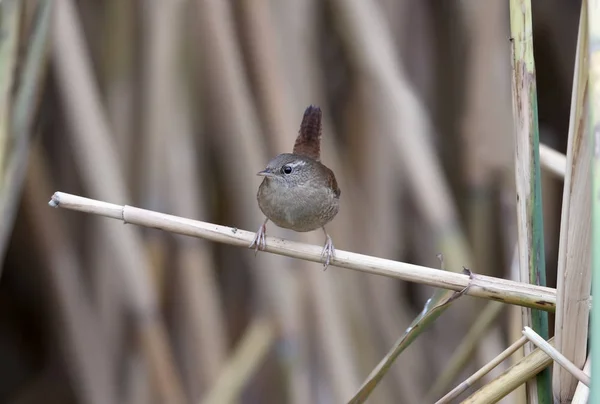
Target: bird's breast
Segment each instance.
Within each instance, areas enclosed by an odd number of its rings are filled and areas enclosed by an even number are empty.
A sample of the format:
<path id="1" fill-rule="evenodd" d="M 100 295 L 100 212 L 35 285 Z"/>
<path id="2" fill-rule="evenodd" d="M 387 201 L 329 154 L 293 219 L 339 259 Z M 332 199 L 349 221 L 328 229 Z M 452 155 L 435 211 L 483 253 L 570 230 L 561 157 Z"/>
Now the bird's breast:
<path id="1" fill-rule="evenodd" d="M 282 184 L 277 184 L 265 179 L 259 188 L 257 196 L 259 206 L 262 212 L 273 222 L 280 227 L 302 232 L 312 231 L 323 226 L 332 220 L 339 210 L 339 199 L 332 190 L 326 187 L 304 186 L 293 186 L 289 187 Z"/>

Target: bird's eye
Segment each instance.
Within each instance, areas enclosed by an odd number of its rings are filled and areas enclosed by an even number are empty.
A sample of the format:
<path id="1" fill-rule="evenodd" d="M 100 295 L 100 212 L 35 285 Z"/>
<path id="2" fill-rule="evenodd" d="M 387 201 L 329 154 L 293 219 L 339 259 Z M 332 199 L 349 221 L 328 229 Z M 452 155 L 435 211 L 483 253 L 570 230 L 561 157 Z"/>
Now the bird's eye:
<path id="1" fill-rule="evenodd" d="M 286 165 L 282 167 L 281 172 L 284 174 L 291 174 L 292 172 L 293 171 L 291 166 L 287 165 Z"/>

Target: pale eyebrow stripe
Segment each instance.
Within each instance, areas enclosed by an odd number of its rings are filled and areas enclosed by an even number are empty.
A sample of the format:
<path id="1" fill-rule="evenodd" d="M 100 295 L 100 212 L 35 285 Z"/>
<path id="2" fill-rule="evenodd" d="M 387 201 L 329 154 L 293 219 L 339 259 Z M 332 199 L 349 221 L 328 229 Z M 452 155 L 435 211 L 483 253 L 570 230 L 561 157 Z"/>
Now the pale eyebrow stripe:
<path id="1" fill-rule="evenodd" d="M 302 166 L 306 165 L 306 162 L 301 160 L 299 160 L 286 164 L 289 166 L 293 168 L 300 166 Z"/>

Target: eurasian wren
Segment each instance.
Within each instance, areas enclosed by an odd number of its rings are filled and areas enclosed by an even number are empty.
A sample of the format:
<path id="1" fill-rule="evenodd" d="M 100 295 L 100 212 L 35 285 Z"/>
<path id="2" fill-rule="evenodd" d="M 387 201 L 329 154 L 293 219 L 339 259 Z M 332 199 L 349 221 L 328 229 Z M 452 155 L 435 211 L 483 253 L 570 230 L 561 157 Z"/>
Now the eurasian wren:
<path id="1" fill-rule="evenodd" d="M 281 154 L 272 159 L 264 170 L 256 174 L 264 177 L 257 194 L 259 207 L 266 217 L 249 248 L 255 247 L 255 252 L 266 247 L 266 224 L 270 220 L 278 226 L 300 232 L 306 232 L 321 228 L 325 234 L 326 240 L 322 253 L 326 270 L 335 251 L 333 243 L 324 226 L 335 217 L 339 209 L 340 190 L 333 172 L 320 162 L 320 144 L 322 128 L 322 114 L 320 108 L 312 105 L 305 110 L 300 129 L 291 154 L 287 153 Z"/>

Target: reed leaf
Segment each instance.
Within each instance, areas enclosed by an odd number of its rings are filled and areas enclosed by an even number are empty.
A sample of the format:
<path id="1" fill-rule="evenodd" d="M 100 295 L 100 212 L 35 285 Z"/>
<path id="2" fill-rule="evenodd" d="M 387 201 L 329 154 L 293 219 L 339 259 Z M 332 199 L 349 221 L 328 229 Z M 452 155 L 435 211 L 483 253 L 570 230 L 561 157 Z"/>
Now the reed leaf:
<path id="1" fill-rule="evenodd" d="M 591 163 L 590 138 L 587 132 L 587 109 L 585 105 L 588 93 L 587 38 L 587 22 L 586 7 L 582 4 L 581 11 L 572 94 L 566 172 L 564 184 L 557 273 L 557 304 L 555 328 L 556 349 L 581 370 L 585 362 L 587 351 L 591 265 L 590 245 L 591 227 L 590 222 L 591 210 L 590 201 L 591 184 L 590 167 Z M 577 378 L 556 363 L 553 367 L 553 395 L 556 402 L 564 403 L 571 400 L 577 386 Z"/>
<path id="2" fill-rule="evenodd" d="M 600 1 L 587 1 L 588 15 L 589 76 L 590 88 L 589 110 L 590 118 L 589 122 L 593 154 L 592 169 L 592 244 L 596 248 L 592 248 L 592 292 L 600 290 L 600 242 Z M 590 402 L 595 403 L 600 402 L 600 355 L 600 348 L 599 344 L 593 344 L 591 357 L 592 369 L 591 373 L 592 379 L 591 398 Z M 592 313 L 591 321 L 592 325 L 591 335 L 600 336 L 600 310 L 596 306 Z"/>

